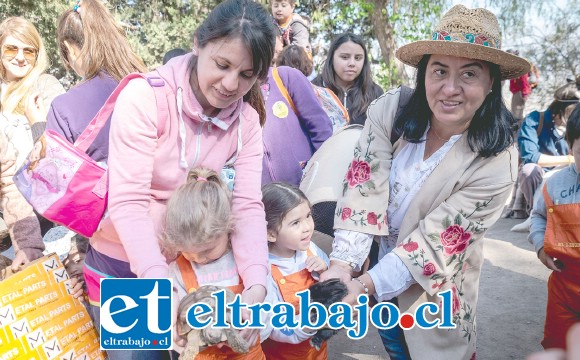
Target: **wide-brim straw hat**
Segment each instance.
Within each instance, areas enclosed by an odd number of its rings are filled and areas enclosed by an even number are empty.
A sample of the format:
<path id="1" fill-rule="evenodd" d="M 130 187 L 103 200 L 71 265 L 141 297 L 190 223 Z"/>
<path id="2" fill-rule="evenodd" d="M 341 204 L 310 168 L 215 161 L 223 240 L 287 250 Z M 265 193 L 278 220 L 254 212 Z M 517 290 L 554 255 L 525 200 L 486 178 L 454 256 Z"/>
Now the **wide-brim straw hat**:
<path id="1" fill-rule="evenodd" d="M 444 15 L 432 34 L 431 40 L 421 40 L 400 47 L 396 52 L 396 57 L 404 63 L 416 68 L 424 55 L 429 54 L 446 55 L 481 60 L 499 65 L 502 80 L 520 77 L 530 71 L 531 67 L 530 63 L 525 59 L 501 50 L 501 37 L 498 20 L 494 14 L 484 8 L 469 9 L 462 5 L 455 5 Z"/>

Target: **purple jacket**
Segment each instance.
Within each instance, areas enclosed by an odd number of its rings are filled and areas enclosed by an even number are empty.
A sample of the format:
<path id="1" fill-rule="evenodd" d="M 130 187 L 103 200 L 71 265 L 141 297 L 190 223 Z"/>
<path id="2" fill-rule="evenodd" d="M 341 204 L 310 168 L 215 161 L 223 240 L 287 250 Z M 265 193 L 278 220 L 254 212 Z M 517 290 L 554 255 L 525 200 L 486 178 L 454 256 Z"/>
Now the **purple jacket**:
<path id="1" fill-rule="evenodd" d="M 62 135 L 73 144 L 79 136 L 85 129 L 106 101 L 118 84 L 116 80 L 104 73 L 100 73 L 99 75 L 72 88 L 64 94 L 60 95 L 53 100 L 52 104 L 47 116 L 47 129 L 51 129 Z M 96 138 L 92 145 L 88 148 L 87 154 L 96 161 L 101 161 L 106 162 L 108 158 L 110 119 Z"/>
<path id="2" fill-rule="evenodd" d="M 267 116 L 263 131 L 264 155 L 263 160 L 262 185 L 276 181 L 286 182 L 291 184 L 298 185 L 300 181 L 303 167 L 313 154 L 332 133 L 332 126 L 330 120 L 318 101 L 309 81 L 299 70 L 282 65 L 278 70 L 280 77 L 296 107 L 299 115 L 294 112 L 291 106 L 285 99 L 272 76 L 272 68 L 270 68 L 267 83 L 262 86 Z"/>

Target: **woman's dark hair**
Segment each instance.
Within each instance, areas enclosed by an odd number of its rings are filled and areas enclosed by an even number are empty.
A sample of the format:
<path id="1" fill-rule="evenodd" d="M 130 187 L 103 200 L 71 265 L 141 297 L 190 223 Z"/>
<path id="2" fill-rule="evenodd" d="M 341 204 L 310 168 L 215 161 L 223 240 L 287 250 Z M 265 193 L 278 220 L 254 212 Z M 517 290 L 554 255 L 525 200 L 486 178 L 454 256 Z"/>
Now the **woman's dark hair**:
<path id="1" fill-rule="evenodd" d="M 565 136 L 570 148 L 571 149 L 575 141 L 580 138 L 580 104 L 576 104 L 574 108 L 567 121 L 566 128 L 566 134 Z"/>
<path id="2" fill-rule="evenodd" d="M 196 47 L 202 48 L 211 42 L 226 38 L 240 38 L 252 55 L 253 72 L 258 75 L 258 80 L 244 97 L 244 101 L 248 102 L 258 113 L 262 124 L 265 120 L 265 110 L 260 89 L 260 80 L 266 79 L 273 56 L 275 45 L 275 28 L 270 13 L 260 4 L 251 0 L 226 0 L 213 9 L 205 20 L 197 29 L 194 34 L 197 43 Z M 193 71 L 197 71 L 197 57 L 193 56 L 190 65 Z"/>
<path id="3" fill-rule="evenodd" d="M 361 72 L 348 92 L 348 100 L 346 105 L 352 123 L 363 123 L 366 118 L 366 111 L 371 102 L 381 95 L 380 87 L 373 82 L 367 50 L 362 37 L 351 33 L 344 33 L 336 37 L 331 44 L 328 53 L 322 72 L 313 82 L 316 85 L 326 87 L 333 91 L 341 101 L 344 97 L 345 93 L 336 80 L 336 74 L 333 63 L 334 54 L 341 45 L 349 41 L 361 46 L 364 52 L 364 62 Z"/>
<path id="4" fill-rule="evenodd" d="M 514 143 L 514 129 L 516 125 L 516 120 L 504 104 L 501 92 L 501 79 L 500 70 L 498 65 L 487 62 L 493 82 L 492 90 L 486 97 L 482 105 L 476 111 L 467 131 L 468 143 L 472 151 L 476 152 L 483 157 L 495 156 Z M 418 143 L 427 129 L 432 113 L 427 101 L 425 84 L 426 70 L 430 55 L 425 55 L 419 63 L 417 69 L 416 82 L 417 86 L 409 101 L 395 121 L 393 131 L 395 137 L 401 136 L 406 140 L 413 143 Z"/>
<path id="5" fill-rule="evenodd" d="M 308 77 L 312 73 L 313 65 L 305 50 L 301 47 L 297 45 L 290 45 L 285 47 L 279 55 L 276 64 L 278 66 L 287 66 L 295 68 L 301 71 L 304 75 Z"/>
<path id="6" fill-rule="evenodd" d="M 188 52 L 187 50 L 180 48 L 175 48 L 170 50 L 165 53 L 163 58 L 162 63 L 164 65 L 170 60 L 175 57 L 181 56 L 187 54 Z"/>
<path id="7" fill-rule="evenodd" d="M 265 211 L 268 231 L 276 232 L 281 228 L 284 218 L 290 211 L 304 202 L 310 205 L 309 201 L 303 192 L 295 186 L 287 183 L 274 182 L 274 183 L 267 184 L 262 187 L 262 203 L 263 201 Z"/>

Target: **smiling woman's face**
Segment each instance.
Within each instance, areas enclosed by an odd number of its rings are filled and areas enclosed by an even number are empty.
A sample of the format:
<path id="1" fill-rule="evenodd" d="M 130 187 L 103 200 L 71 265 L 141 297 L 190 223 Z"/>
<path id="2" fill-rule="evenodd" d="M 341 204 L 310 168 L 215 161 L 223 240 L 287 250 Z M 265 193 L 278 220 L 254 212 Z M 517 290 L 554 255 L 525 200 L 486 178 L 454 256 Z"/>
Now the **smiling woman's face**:
<path id="1" fill-rule="evenodd" d="M 7 36 L 0 47 L 1 57 L 2 64 L 5 70 L 5 77 L 7 81 L 16 81 L 26 76 L 31 71 L 35 64 L 38 51 L 33 45 L 25 43 L 12 36 Z"/>
<path id="2" fill-rule="evenodd" d="M 445 126 L 466 128 L 474 117 L 475 113 L 481 106 L 492 88 L 493 80 L 491 76 L 489 66 L 483 61 L 444 55 L 432 55 L 427 65 L 425 80 L 426 95 L 428 104 L 433 114 L 431 121 L 436 121 Z"/>

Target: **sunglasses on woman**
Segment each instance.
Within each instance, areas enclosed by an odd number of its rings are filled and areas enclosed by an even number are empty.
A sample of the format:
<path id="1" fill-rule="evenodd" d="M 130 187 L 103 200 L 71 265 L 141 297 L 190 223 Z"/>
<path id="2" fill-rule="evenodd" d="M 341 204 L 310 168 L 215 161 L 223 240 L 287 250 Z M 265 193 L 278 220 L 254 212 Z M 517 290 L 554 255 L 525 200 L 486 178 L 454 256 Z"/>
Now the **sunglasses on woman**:
<path id="1" fill-rule="evenodd" d="M 6 58 L 7 60 L 11 60 L 15 58 L 18 54 L 22 48 L 24 58 L 30 63 L 35 62 L 37 57 L 37 50 L 33 48 L 29 47 L 20 48 L 20 47 L 12 45 L 4 45 L 2 48 L 2 57 Z"/>

